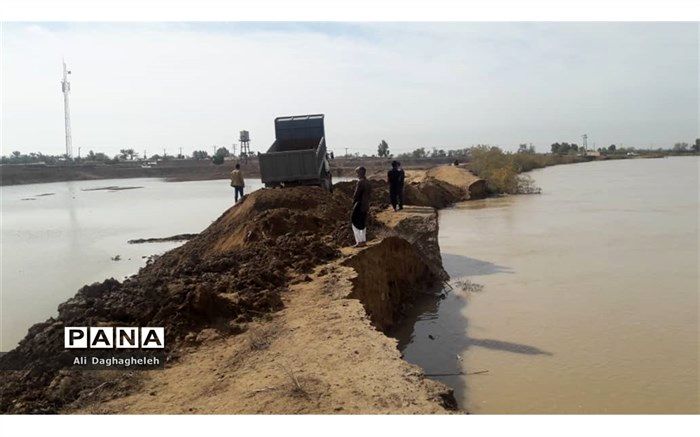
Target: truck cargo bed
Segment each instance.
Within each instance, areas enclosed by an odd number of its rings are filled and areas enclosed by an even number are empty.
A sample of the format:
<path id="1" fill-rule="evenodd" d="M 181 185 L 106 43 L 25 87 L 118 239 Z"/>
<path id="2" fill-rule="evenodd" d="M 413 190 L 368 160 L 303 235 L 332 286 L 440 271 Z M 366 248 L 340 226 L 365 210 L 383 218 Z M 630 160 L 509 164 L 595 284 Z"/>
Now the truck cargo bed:
<path id="1" fill-rule="evenodd" d="M 276 139 L 266 153 L 260 154 L 259 158 L 261 179 L 266 186 L 276 186 L 306 184 L 326 185 L 330 190 L 331 181 L 330 166 L 327 160 L 324 124 L 324 114 L 314 114 L 299 116 L 279 117 L 275 119 L 275 127 Z"/>

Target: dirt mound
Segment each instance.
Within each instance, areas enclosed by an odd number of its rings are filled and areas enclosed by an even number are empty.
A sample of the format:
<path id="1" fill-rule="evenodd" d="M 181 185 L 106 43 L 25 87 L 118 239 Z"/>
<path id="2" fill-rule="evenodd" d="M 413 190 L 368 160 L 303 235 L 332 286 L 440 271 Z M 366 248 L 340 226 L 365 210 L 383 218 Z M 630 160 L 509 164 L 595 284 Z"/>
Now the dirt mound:
<path id="1" fill-rule="evenodd" d="M 314 235 L 323 242 L 334 247 L 339 247 L 349 244 L 351 235 L 348 228 L 349 214 L 351 207 L 350 198 L 341 191 L 337 190 L 331 194 L 318 187 L 291 187 L 283 189 L 271 189 L 259 190 L 245 197 L 243 201 L 226 212 L 197 238 L 186 245 L 188 253 L 194 253 L 201 257 L 217 257 L 228 252 L 286 235 Z"/>
<path id="2" fill-rule="evenodd" d="M 385 180 L 375 179 L 368 179 L 371 186 L 371 198 L 370 205 L 376 210 L 385 209 L 389 204 L 389 189 L 388 184 Z M 349 181 L 347 182 L 340 182 L 335 184 L 333 188 L 337 191 L 340 191 L 351 198 L 354 193 L 357 181 Z"/>
<path id="3" fill-rule="evenodd" d="M 407 170 L 404 191 L 404 205 L 428 206 L 439 209 L 463 200 L 479 198 L 486 196 L 486 186 L 485 181 L 477 177 L 464 168 L 452 166 L 440 166 L 425 170 Z M 372 188 L 371 203 L 375 211 L 382 210 L 389 206 L 389 187 L 384 175 L 378 173 L 369 178 Z M 337 188 L 349 196 L 353 195 L 356 182 L 352 181 L 335 184 Z"/>
<path id="4" fill-rule="evenodd" d="M 449 276 L 443 268 L 439 244 L 437 239 L 438 231 L 438 223 L 437 212 L 433 207 L 417 206 L 407 206 L 399 211 L 387 209 L 377 214 L 376 219 L 386 227 L 386 234 L 397 236 L 406 240 L 416 247 L 421 254 L 422 260 L 428 266 L 435 277 L 441 280 L 448 280 Z"/>
<path id="5" fill-rule="evenodd" d="M 330 194 L 317 187 L 297 187 L 280 190 L 259 190 L 245 197 L 243 201 L 228 210 L 200 235 L 152 262 L 124 282 L 111 279 L 84 287 L 72 298 L 60 305 L 58 317 L 33 326 L 17 348 L 0 358 L 0 362 L 23 370 L 6 373 L 1 383 L 0 412 L 54 412 L 104 382 L 99 372 L 90 372 L 94 377 L 85 377 L 84 372 L 61 370 L 58 357 L 67 352 L 63 347 L 63 326 L 164 326 L 166 334 L 166 348 L 171 355 L 205 328 L 212 328 L 227 333 L 241 332 L 250 320 L 283 308 L 281 296 L 293 275 L 309 272 L 317 265 L 339 256 L 338 248 L 350 244 L 351 237 L 347 218 L 351 200 L 341 191 Z M 59 390 L 61 379 L 79 379 L 81 386 L 67 392 Z"/>
<path id="6" fill-rule="evenodd" d="M 115 397 L 128 392 L 138 385 L 138 379 L 129 372 L 75 371 L 62 369 L 64 326 L 165 326 L 167 358 L 175 359 L 185 345 L 196 343 L 203 332 L 214 330 L 224 334 L 237 334 L 245 331 L 247 323 L 283 308 L 282 294 L 287 290 L 292 278 L 303 276 L 317 266 L 339 257 L 341 247 L 353 244 L 349 223 L 354 182 L 336 184 L 333 194 L 316 187 L 299 187 L 258 190 L 224 213 L 203 232 L 183 245 L 148 263 L 138 274 L 122 282 L 113 279 L 83 287 L 75 296 L 59 306 L 58 316 L 33 326 L 15 349 L 0 357 L 2 368 L 22 369 L 4 373 L 0 385 L 0 413 L 56 412 L 98 392 L 100 396 Z M 464 192 L 461 188 L 433 177 L 412 182 L 406 186 L 406 204 L 442 207 L 462 199 Z M 429 278 L 438 277 L 435 270 L 418 261 L 422 254 L 407 249 L 413 245 L 403 240 L 389 239 L 387 243 L 374 251 L 390 249 L 385 255 L 404 250 L 412 261 L 403 266 L 390 263 L 383 267 L 399 276 L 404 275 L 414 283 L 422 276 Z M 390 230 L 374 215 L 388 206 L 388 188 L 385 181 L 373 179 L 368 238 L 384 235 Z M 401 293 L 401 284 L 369 275 L 366 284 L 359 284 L 359 290 L 370 290 L 375 279 L 386 286 L 389 299 L 386 304 L 397 304 L 395 293 Z M 381 308 L 369 309 L 379 326 L 391 324 L 391 308 L 378 301 Z M 367 260 L 361 267 L 371 272 L 380 271 Z"/>
<path id="7" fill-rule="evenodd" d="M 461 187 L 467 187 L 472 183 L 480 179 L 468 171 L 460 167 L 449 165 L 451 166 L 440 166 L 432 168 L 426 171 L 426 177 L 430 177 Z"/>
<path id="8" fill-rule="evenodd" d="M 426 171 L 426 177 L 435 179 L 439 181 L 445 182 L 458 187 L 466 191 L 468 199 L 484 198 L 487 194 L 486 185 L 486 181 L 476 176 L 469 171 L 463 168 L 449 165 L 451 166 L 440 166 L 432 168 Z"/>
<path id="9" fill-rule="evenodd" d="M 465 191 L 456 186 L 440 180 L 430 178 L 419 182 L 412 182 L 405 186 L 404 195 L 405 204 L 409 205 L 428 206 L 439 209 L 448 206 L 466 198 Z"/>
<path id="10" fill-rule="evenodd" d="M 374 326 L 384 332 L 390 329 L 422 289 L 440 283 L 440 279 L 425 261 L 419 251 L 418 247 L 399 237 L 387 237 L 377 244 L 373 245 L 344 261 L 344 265 L 352 267 L 358 274 L 352 279 L 353 290 L 349 297 L 360 300 Z"/>

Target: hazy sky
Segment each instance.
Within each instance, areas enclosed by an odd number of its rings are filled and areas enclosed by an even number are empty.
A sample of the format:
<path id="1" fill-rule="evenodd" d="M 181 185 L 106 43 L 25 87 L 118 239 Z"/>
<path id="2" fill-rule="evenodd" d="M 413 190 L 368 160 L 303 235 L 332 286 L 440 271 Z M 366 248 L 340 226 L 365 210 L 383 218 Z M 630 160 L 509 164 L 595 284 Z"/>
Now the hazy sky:
<path id="1" fill-rule="evenodd" d="M 2 33 L 2 153 L 39 151 L 55 154 L 64 153 L 63 102 L 60 86 L 62 56 L 73 70 L 71 104 L 74 149 L 102 151 L 112 154 L 127 146 L 150 153 L 190 151 L 232 144 L 241 129 L 251 130 L 252 151 L 265 151 L 274 138 L 273 117 L 293 114 L 326 113 L 327 143 L 337 152 L 375 153 L 377 142 L 386 138 L 393 153 L 420 147 L 458 148 L 483 143 L 515 149 L 520 142 L 532 143 L 543 152 L 554 141 L 580 142 L 584 132 L 595 145 L 667 146 L 679 141 L 692 142 L 698 135 L 698 23 L 277 23 L 79 23 L 4 23 Z"/>

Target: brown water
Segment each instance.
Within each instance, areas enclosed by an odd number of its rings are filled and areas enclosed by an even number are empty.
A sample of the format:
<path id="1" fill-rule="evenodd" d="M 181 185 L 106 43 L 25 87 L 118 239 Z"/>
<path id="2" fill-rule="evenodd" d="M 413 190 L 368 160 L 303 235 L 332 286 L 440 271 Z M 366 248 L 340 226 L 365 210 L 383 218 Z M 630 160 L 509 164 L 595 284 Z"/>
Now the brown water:
<path id="1" fill-rule="evenodd" d="M 0 187 L 1 252 L 0 263 L 0 351 L 11 350 L 32 325 L 56 315 L 58 304 L 73 296 L 82 285 L 113 277 L 117 279 L 136 273 L 150 255 L 159 254 L 178 246 L 184 242 L 166 242 L 131 245 L 126 242 L 130 239 L 173 236 L 177 234 L 200 232 L 233 204 L 233 193 L 227 180 L 201 181 L 169 183 L 158 178 L 127 179 L 61 182 Z M 247 192 L 259 188 L 260 180 L 246 180 Z M 110 186 L 141 187 L 121 190 L 97 189 Z M 117 255 L 121 256 L 118 262 L 111 259 Z"/>
<path id="2" fill-rule="evenodd" d="M 553 167 L 531 173 L 544 194 L 489 199 L 464 203 L 440 212 L 440 243 L 445 266 L 455 288 L 442 300 L 431 300 L 418 305 L 405 330 L 399 335 L 406 360 L 421 365 L 430 374 L 489 371 L 481 374 L 434 377 L 455 388 L 460 405 L 473 413 L 699 413 L 698 243 L 698 157 L 660 159 L 613 161 Z M 454 283 L 465 279 L 484 286 L 481 291 L 463 291 Z"/>
<path id="3" fill-rule="evenodd" d="M 0 351 L 11 350 L 25 335 L 29 327 L 57 314 L 57 306 L 75 294 L 83 285 L 113 277 L 120 280 L 135 273 L 145 264 L 149 256 L 163 253 L 184 243 L 166 242 L 139 244 L 127 244 L 130 239 L 165 237 L 179 234 L 200 232 L 233 204 L 233 193 L 228 180 L 172 182 L 151 178 L 123 179 L 61 182 L 0 187 Z M 246 195 L 262 186 L 260 179 L 246 179 Z M 116 190 L 102 189 L 115 186 L 125 188 Z M 112 260 L 117 255 L 121 256 L 118 261 Z M 335 178 L 340 182 L 349 179 Z"/>

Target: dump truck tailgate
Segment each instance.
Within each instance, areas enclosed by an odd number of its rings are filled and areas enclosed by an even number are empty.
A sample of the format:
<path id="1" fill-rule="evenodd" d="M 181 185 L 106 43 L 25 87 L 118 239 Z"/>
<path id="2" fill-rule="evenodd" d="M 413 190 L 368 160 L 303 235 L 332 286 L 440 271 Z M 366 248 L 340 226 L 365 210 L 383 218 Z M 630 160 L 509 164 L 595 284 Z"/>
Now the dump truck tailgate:
<path id="1" fill-rule="evenodd" d="M 302 180 L 319 179 L 320 169 L 317 159 L 317 151 L 313 149 L 306 150 L 264 153 L 259 156 L 261 179 L 263 183 L 268 183 L 287 182 L 297 180 Z"/>

